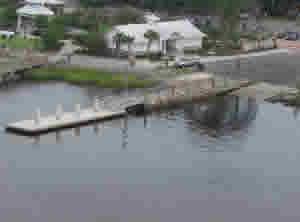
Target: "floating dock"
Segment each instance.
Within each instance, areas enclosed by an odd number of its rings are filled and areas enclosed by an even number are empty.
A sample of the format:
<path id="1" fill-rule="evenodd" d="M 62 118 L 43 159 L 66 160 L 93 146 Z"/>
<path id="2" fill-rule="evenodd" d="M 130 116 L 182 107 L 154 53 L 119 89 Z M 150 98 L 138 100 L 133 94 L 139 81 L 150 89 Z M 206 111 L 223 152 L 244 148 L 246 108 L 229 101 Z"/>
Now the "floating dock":
<path id="1" fill-rule="evenodd" d="M 110 111 L 102 110 L 96 111 L 92 109 L 86 109 L 79 112 L 75 112 L 63 113 L 58 119 L 57 115 L 48 116 L 41 118 L 34 119 L 21 121 L 16 123 L 10 124 L 6 127 L 6 131 L 27 136 L 34 136 L 47 133 L 64 129 L 72 128 L 81 126 L 89 124 L 94 122 L 98 122 L 122 117 L 127 113 L 124 111 Z"/>

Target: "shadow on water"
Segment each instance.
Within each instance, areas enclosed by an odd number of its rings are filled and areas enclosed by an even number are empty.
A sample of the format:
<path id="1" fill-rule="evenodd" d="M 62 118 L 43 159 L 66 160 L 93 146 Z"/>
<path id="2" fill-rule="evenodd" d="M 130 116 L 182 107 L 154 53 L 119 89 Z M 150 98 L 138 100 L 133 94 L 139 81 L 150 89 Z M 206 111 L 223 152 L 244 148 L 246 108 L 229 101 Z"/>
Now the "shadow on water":
<path id="1" fill-rule="evenodd" d="M 186 119 L 190 120 L 189 123 L 192 129 L 193 128 L 203 129 L 205 134 L 216 137 L 229 134 L 234 131 L 237 131 L 247 129 L 248 127 L 255 118 L 258 110 L 258 105 L 255 99 L 242 97 L 232 96 L 225 97 L 220 97 L 210 102 L 202 104 L 194 104 L 185 106 L 184 111 Z"/>

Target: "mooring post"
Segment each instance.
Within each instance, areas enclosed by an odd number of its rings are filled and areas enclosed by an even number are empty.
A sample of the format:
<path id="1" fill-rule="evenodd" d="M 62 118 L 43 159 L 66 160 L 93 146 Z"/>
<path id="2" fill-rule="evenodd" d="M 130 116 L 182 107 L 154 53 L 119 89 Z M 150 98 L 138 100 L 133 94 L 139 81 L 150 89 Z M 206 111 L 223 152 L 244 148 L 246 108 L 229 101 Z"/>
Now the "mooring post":
<path id="1" fill-rule="evenodd" d="M 97 136 L 99 133 L 99 125 L 97 124 L 95 124 L 93 128 L 94 130 L 94 132 Z"/>
<path id="2" fill-rule="evenodd" d="M 211 87 L 214 88 L 216 87 L 215 78 L 212 78 L 211 81 Z"/>
<path id="3" fill-rule="evenodd" d="M 192 96 L 192 89 L 190 85 L 187 85 L 187 98 L 191 98 Z"/>
<path id="4" fill-rule="evenodd" d="M 56 119 L 59 120 L 62 118 L 63 114 L 63 109 L 61 104 L 59 104 L 58 106 L 57 104 L 56 115 Z"/>
<path id="5" fill-rule="evenodd" d="M 80 104 L 76 104 L 75 107 L 75 111 L 78 118 L 80 118 L 80 114 L 81 110 Z"/>
<path id="6" fill-rule="evenodd" d="M 176 86 L 172 86 L 171 89 L 171 97 L 175 97 L 176 95 Z"/>
<path id="7" fill-rule="evenodd" d="M 34 116 L 34 121 L 36 125 L 40 124 L 41 120 L 41 113 L 39 108 L 37 108 Z"/>
<path id="8" fill-rule="evenodd" d="M 93 106 L 94 112 L 99 112 L 100 109 L 99 104 L 99 99 L 96 97 L 95 97 Z"/>

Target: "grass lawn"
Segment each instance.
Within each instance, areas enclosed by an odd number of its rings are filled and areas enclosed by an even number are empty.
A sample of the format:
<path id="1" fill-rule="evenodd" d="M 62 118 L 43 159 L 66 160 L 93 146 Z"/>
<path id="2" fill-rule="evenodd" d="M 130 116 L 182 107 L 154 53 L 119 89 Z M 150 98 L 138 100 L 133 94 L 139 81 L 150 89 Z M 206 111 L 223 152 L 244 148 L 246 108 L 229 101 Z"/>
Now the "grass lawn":
<path id="1" fill-rule="evenodd" d="M 109 25 L 102 23 L 99 25 L 99 32 L 104 33 L 108 33 L 106 32 L 110 31 L 111 28 L 113 28 Z"/>
<path id="2" fill-rule="evenodd" d="M 26 48 L 35 49 L 40 49 L 42 45 L 41 44 L 41 40 L 37 39 L 26 39 L 21 37 L 17 37 L 17 36 L 10 39 L 4 39 L 0 38 L 0 45 L 4 45 L 3 44 L 9 48 L 14 49 L 28 49 Z"/>
<path id="3" fill-rule="evenodd" d="M 5 9 L 6 8 L 4 8 L 0 6 L 0 18 L 1 18 Z"/>
<path id="4" fill-rule="evenodd" d="M 126 78 L 128 78 L 128 88 L 145 88 L 153 86 L 155 82 L 151 80 L 139 79 L 135 75 L 131 74 L 117 73 L 112 73 L 104 71 L 92 69 L 87 69 L 74 67 L 70 68 L 52 67 L 42 68 L 33 70 L 26 74 L 26 78 L 29 80 L 40 81 L 63 81 L 75 84 L 91 84 L 96 85 L 100 87 L 107 88 L 126 88 Z"/>

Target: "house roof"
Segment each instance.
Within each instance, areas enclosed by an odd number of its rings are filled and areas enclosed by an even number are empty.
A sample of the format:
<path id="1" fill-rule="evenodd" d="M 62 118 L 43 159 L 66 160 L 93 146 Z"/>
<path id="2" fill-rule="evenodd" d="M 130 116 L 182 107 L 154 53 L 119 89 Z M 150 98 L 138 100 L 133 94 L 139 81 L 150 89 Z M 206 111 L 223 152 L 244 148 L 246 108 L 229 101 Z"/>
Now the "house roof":
<path id="1" fill-rule="evenodd" d="M 41 5 L 26 5 L 20 8 L 16 11 L 18 15 L 27 16 L 40 16 L 38 15 L 46 16 L 50 16 L 54 15 L 54 12 L 49 9 L 48 8 Z"/>
<path id="2" fill-rule="evenodd" d="M 153 30 L 159 33 L 161 39 L 165 39 L 166 40 L 172 38 L 173 35 L 174 37 L 174 33 L 178 33 L 183 38 L 197 38 L 197 37 L 201 38 L 207 35 L 201 32 L 198 28 L 188 21 L 189 20 L 183 19 L 185 20 L 179 20 L 162 22 L 158 22 L 150 24 L 149 23 L 143 24 L 132 24 L 116 26 L 114 28 L 115 31 L 124 33 L 125 34 L 135 38 L 135 41 L 140 42 L 138 41 L 143 41 L 145 40 L 144 35 L 148 30 Z"/>
<path id="3" fill-rule="evenodd" d="M 144 17 L 147 22 L 156 22 L 160 21 L 160 17 L 159 17 L 156 15 L 152 13 L 146 13 L 145 12 Z"/>
<path id="4" fill-rule="evenodd" d="M 35 4 L 33 5 L 37 4 L 42 5 L 48 4 L 46 5 L 64 5 L 64 1 L 62 0 L 25 0 L 25 3 L 30 4 Z"/>

